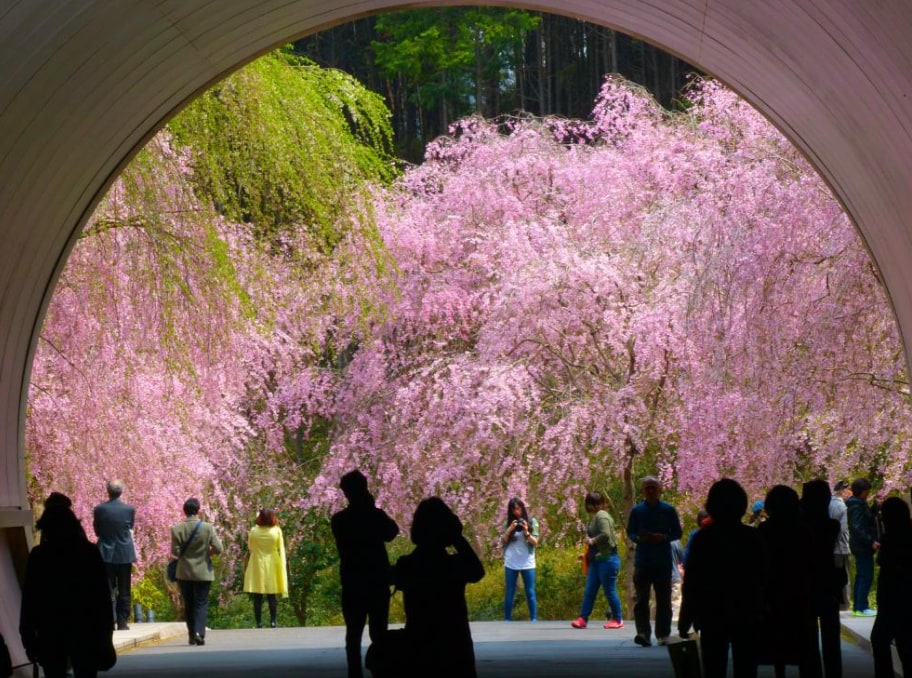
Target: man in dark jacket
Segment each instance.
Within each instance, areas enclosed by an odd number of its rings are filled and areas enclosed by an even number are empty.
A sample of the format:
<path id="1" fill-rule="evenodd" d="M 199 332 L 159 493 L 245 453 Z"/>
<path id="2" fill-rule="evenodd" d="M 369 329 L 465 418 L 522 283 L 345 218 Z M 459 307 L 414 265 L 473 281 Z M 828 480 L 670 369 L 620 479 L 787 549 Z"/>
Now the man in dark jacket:
<path id="1" fill-rule="evenodd" d="M 376 642 L 387 629 L 389 612 L 391 575 L 385 543 L 393 540 L 399 532 L 398 525 L 382 510 L 375 506 L 373 497 L 368 490 L 367 478 L 359 471 L 355 470 L 343 475 L 339 485 L 350 505 L 331 516 L 331 525 L 340 557 L 340 575 L 342 587 L 342 610 L 346 628 L 346 650 L 349 678 L 362 677 L 361 641 L 365 623 L 369 621 L 369 634 L 372 642 Z"/>
<path id="2" fill-rule="evenodd" d="M 636 545 L 633 579 L 636 593 L 636 603 L 634 610 L 636 633 L 634 640 L 639 646 L 651 646 L 651 634 L 649 602 L 651 590 L 655 591 L 655 628 L 658 644 L 663 645 L 669 642 L 672 618 L 671 585 L 673 560 L 671 542 L 682 538 L 682 529 L 676 509 L 671 505 L 660 500 L 662 485 L 656 477 L 649 476 L 642 479 L 640 485 L 643 500 L 634 506 L 628 518 L 627 531 L 628 538 Z"/>
<path id="3" fill-rule="evenodd" d="M 93 516 L 93 527 L 98 540 L 98 547 L 105 565 L 112 597 L 113 613 L 118 630 L 127 630 L 131 604 L 131 581 L 132 565 L 136 560 L 133 532 L 135 508 L 120 499 L 125 484 L 120 480 L 111 480 L 107 484 L 108 501 L 95 506 Z"/>
<path id="4" fill-rule="evenodd" d="M 866 478 L 858 478 L 851 485 L 852 496 L 846 502 L 849 531 L 849 546 L 856 563 L 856 574 L 853 586 L 853 616 L 876 616 L 876 611 L 867 604 L 874 577 L 874 554 L 879 547 L 875 512 L 867 502 L 871 489 L 871 484 Z"/>

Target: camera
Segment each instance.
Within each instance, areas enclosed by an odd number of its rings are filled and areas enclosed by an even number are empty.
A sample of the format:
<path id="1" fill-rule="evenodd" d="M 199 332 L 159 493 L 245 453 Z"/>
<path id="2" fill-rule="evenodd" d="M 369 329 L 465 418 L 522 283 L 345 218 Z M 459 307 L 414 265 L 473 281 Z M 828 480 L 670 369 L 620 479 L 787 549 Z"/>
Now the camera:
<path id="1" fill-rule="evenodd" d="M 518 531 L 522 531 L 526 528 L 527 524 L 525 520 L 521 518 L 519 520 L 518 518 L 516 530 Z"/>

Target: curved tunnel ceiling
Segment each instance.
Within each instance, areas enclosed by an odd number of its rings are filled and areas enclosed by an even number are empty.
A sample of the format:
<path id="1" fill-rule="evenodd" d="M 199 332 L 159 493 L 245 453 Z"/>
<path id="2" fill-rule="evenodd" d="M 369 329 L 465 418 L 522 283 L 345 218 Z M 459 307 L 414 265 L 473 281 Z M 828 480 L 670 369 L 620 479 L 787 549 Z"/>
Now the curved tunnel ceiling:
<path id="1" fill-rule="evenodd" d="M 45 305 L 80 226 L 100 195 L 137 148 L 192 97 L 229 72 L 275 46 L 318 29 L 401 4 L 388 0 L 10 0 L 0 3 L 0 383 L 0 526 L 27 504 L 22 444 L 29 365 Z M 555 0 L 551 5 L 515 0 L 511 6 L 558 12 L 605 24 L 660 45 L 727 82 L 779 126 L 808 156 L 835 191 L 861 231 L 885 279 L 908 351 L 912 330 L 912 231 L 905 222 L 912 211 L 912 15 L 906 0 L 764 0 Z M 408 6 L 437 4 L 417 0 Z"/>

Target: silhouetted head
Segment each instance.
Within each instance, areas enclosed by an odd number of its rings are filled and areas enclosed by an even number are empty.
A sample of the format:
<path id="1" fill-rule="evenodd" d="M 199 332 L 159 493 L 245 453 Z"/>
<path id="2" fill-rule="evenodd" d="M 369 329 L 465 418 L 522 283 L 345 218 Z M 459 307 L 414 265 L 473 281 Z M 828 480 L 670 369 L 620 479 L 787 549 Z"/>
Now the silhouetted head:
<path id="1" fill-rule="evenodd" d="M 264 508 L 260 510 L 256 519 L 256 525 L 268 527 L 275 526 L 278 524 L 277 517 L 275 510 L 270 508 Z"/>
<path id="2" fill-rule="evenodd" d="M 729 478 L 724 478 L 715 482 L 709 490 L 705 506 L 706 510 L 712 517 L 714 524 L 730 524 L 740 522 L 746 511 L 748 502 L 747 494 L 738 482 Z"/>
<path id="3" fill-rule="evenodd" d="M 350 502 L 369 497 L 367 478 L 358 470 L 352 470 L 341 477 L 339 487 Z"/>
<path id="4" fill-rule="evenodd" d="M 72 505 L 71 499 L 65 494 L 56 491 L 50 493 L 43 503 L 45 509 L 56 507 L 61 507 L 71 509 Z"/>
<path id="5" fill-rule="evenodd" d="M 513 497 L 508 501 L 507 512 L 507 524 L 511 523 L 514 519 L 521 518 L 524 520 L 529 521 L 526 505 L 519 497 Z"/>
<path id="6" fill-rule="evenodd" d="M 896 530 L 908 529 L 910 525 L 910 508 L 900 497 L 890 497 L 885 500 L 881 507 L 881 515 L 886 533 Z"/>
<path id="7" fill-rule="evenodd" d="M 851 487 L 852 495 L 860 500 L 865 501 L 869 494 L 872 487 L 870 481 L 865 478 L 858 478 L 852 482 Z"/>
<path id="8" fill-rule="evenodd" d="M 787 520 L 798 517 L 800 513 L 800 500 L 798 494 L 793 488 L 783 485 L 777 485 L 770 489 L 766 496 L 764 504 L 766 512 L 770 519 L 780 520 Z"/>
<path id="9" fill-rule="evenodd" d="M 183 513 L 188 517 L 196 516 L 199 512 L 201 504 L 199 500 L 195 496 L 187 499 L 184 503 L 183 508 Z"/>
<path id="10" fill-rule="evenodd" d="M 115 499 L 120 497 L 123 492 L 124 488 L 124 484 L 122 480 L 117 479 L 108 481 L 107 486 L 107 492 L 110 499 Z"/>
<path id="11" fill-rule="evenodd" d="M 412 542 L 417 546 L 443 548 L 453 543 L 462 532 L 462 523 L 441 498 L 437 497 L 430 497 L 421 501 L 416 509 L 413 519 L 410 534 Z"/>
<path id="12" fill-rule="evenodd" d="M 604 494 L 598 491 L 589 491 L 585 497 L 584 504 L 587 512 L 594 513 L 605 508 L 607 503 Z"/>
<path id="13" fill-rule="evenodd" d="M 829 506 L 831 495 L 829 485 L 825 480 L 819 479 L 814 479 L 803 484 L 801 500 L 801 505 L 805 515 L 811 518 L 829 518 Z"/>
<path id="14" fill-rule="evenodd" d="M 69 507 L 61 505 L 51 505 L 45 509 L 36 524 L 36 528 L 42 532 L 42 541 L 48 540 L 57 543 L 85 538 L 85 533 L 78 519 Z"/>

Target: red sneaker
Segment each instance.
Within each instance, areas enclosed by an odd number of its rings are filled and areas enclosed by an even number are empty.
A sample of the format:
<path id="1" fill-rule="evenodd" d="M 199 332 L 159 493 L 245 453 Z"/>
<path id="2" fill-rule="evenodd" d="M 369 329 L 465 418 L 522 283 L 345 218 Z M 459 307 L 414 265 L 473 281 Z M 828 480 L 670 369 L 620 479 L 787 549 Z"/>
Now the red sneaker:
<path id="1" fill-rule="evenodd" d="M 620 629 L 624 627 L 623 621 L 619 620 L 611 619 L 604 624 L 603 629 Z"/>
<path id="2" fill-rule="evenodd" d="M 587 628 L 587 620 L 581 617 L 571 622 L 571 627 L 579 629 L 583 629 Z"/>

